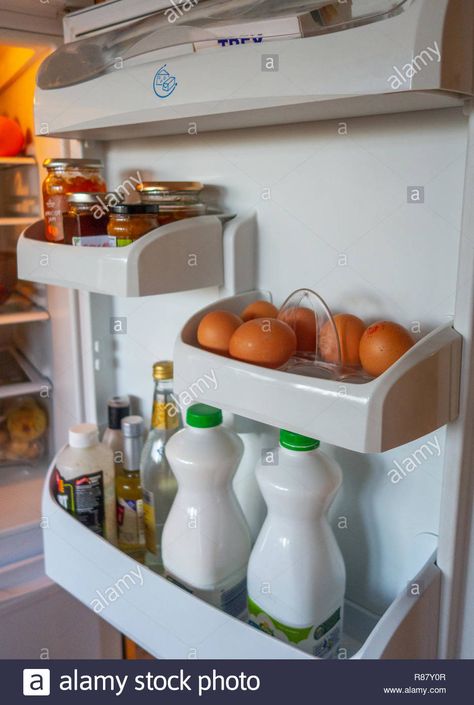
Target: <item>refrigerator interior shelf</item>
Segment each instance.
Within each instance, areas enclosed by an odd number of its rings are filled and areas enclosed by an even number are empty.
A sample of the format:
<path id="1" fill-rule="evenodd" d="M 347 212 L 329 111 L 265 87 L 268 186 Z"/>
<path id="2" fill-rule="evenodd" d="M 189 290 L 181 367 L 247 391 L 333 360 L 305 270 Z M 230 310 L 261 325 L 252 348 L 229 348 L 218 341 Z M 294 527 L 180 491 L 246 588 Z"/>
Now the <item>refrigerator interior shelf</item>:
<path id="1" fill-rule="evenodd" d="M 14 292 L 10 296 L 0 307 L 0 325 L 10 325 L 48 320 L 50 315 L 46 310 L 38 306 L 20 293 Z"/>
<path id="2" fill-rule="evenodd" d="M 0 217 L 0 226 L 16 226 L 29 225 L 33 223 L 37 220 L 36 216 L 31 217 L 15 216 L 10 217 Z"/>
<path id="3" fill-rule="evenodd" d="M 175 345 L 175 392 L 179 395 L 182 391 L 199 389 L 199 401 L 205 401 L 215 406 L 278 428 L 285 428 L 340 447 L 361 452 L 383 452 L 423 436 L 454 420 L 458 415 L 462 337 L 448 324 L 438 328 L 423 338 L 381 376 L 363 384 L 308 377 L 252 365 L 205 351 L 197 344 L 197 329 L 202 316 L 210 310 L 225 309 L 238 314 L 251 302 L 259 298 L 271 298 L 267 293 L 251 292 L 218 301 L 195 314 L 185 325 Z M 216 385 L 201 383 L 215 374 Z"/>
<path id="4" fill-rule="evenodd" d="M 51 383 L 47 378 L 42 376 L 26 358 L 13 348 L 9 347 L 0 349 L 0 399 L 43 392 L 51 391 Z"/>
<path id="5" fill-rule="evenodd" d="M 0 157 L 0 170 L 11 168 L 15 168 L 23 166 L 29 166 L 36 165 L 36 160 L 32 157 Z"/>
<path id="6" fill-rule="evenodd" d="M 57 504 L 53 493 L 55 464 L 53 460 L 43 492 L 42 515 L 48 517 L 48 528 L 43 531 L 46 573 L 53 580 L 116 628 L 157 658 L 189 658 L 195 652 L 200 659 L 299 659 L 311 657 L 212 607 L 139 564 L 85 527 Z M 440 572 L 432 557 L 412 580 L 423 585 L 422 595 L 415 599 L 404 589 L 381 617 L 372 614 L 348 601 L 345 608 L 345 645 L 352 658 L 435 658 Z M 119 596 L 110 601 L 114 590 Z"/>
<path id="7" fill-rule="evenodd" d="M 41 493 L 50 461 L 42 460 L 33 466 L 19 464 L 0 468 L 0 567 L 38 555 L 43 553 L 41 530 Z"/>
<path id="8" fill-rule="evenodd" d="M 37 221 L 23 232 L 18 241 L 17 256 L 19 278 L 31 281 L 115 296 L 131 297 L 161 294 L 221 285 L 224 279 L 223 254 L 223 224 L 219 217 L 211 215 L 178 221 L 153 230 L 129 246 L 117 248 L 78 247 L 44 241 L 44 221 Z"/>

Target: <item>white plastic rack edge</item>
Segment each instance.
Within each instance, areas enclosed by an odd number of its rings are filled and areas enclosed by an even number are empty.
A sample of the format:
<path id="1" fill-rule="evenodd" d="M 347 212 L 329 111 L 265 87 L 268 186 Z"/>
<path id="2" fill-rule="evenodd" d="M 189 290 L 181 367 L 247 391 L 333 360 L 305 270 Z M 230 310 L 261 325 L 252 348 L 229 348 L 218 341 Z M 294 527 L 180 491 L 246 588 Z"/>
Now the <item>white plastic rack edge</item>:
<path id="1" fill-rule="evenodd" d="M 307 659 L 312 657 L 212 607 L 141 565 L 84 526 L 58 505 L 53 494 L 55 461 L 52 462 L 43 491 L 42 514 L 48 518 L 48 527 L 43 530 L 46 572 L 49 577 L 116 628 L 157 658 L 184 659 L 197 651 L 199 659 Z M 415 600 L 403 590 L 380 619 L 351 603 L 346 603 L 345 620 L 347 627 L 354 630 L 348 639 L 359 646 L 352 658 L 434 658 L 436 654 L 436 629 L 439 598 L 440 572 L 432 557 L 413 578 L 425 586 L 421 596 Z M 120 585 L 120 599 L 108 600 L 107 588 L 113 588 Z M 417 629 L 423 633 L 422 642 L 417 636 Z"/>
<path id="2" fill-rule="evenodd" d="M 223 242 L 223 224 L 217 216 L 211 215 L 183 220 L 154 229 L 129 246 L 117 248 L 77 247 L 65 244 L 47 242 L 44 238 L 44 224 L 42 220 L 36 222 L 22 233 L 18 241 L 17 256 L 19 278 L 31 281 L 115 296 L 129 297 L 168 293 L 222 285 L 224 281 Z"/>

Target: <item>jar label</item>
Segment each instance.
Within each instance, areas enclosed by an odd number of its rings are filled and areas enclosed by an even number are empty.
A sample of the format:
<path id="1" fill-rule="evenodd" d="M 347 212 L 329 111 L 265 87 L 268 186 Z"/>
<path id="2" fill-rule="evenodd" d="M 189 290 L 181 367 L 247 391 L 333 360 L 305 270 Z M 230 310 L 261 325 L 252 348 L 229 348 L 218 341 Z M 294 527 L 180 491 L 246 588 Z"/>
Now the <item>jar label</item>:
<path id="1" fill-rule="evenodd" d="M 328 659 L 336 657 L 341 635 L 342 623 L 341 615 L 343 610 L 339 608 L 319 626 L 297 627 L 291 627 L 273 618 L 256 604 L 249 596 L 248 598 L 249 624 L 267 633 L 316 657 L 323 659 Z"/>
<path id="2" fill-rule="evenodd" d="M 118 539 L 119 545 L 133 547 L 140 546 L 144 546 L 145 542 L 144 524 L 143 501 L 140 499 L 126 499 L 122 497 L 117 497 L 117 519 Z"/>
<path id="3" fill-rule="evenodd" d="M 154 494 L 144 488 L 143 489 L 143 502 L 144 520 L 145 538 L 147 550 L 153 554 L 157 554 L 156 529 L 154 498 Z"/>
<path id="4" fill-rule="evenodd" d="M 46 229 L 46 239 L 50 241 L 59 242 L 64 240 L 63 216 L 68 210 L 68 195 L 49 195 L 45 201 L 44 206 L 44 210 Z"/>
<path id="5" fill-rule="evenodd" d="M 66 480 L 55 467 L 55 497 L 59 504 L 88 528 L 104 537 L 104 527 L 105 511 L 103 471 L 80 476 Z"/>

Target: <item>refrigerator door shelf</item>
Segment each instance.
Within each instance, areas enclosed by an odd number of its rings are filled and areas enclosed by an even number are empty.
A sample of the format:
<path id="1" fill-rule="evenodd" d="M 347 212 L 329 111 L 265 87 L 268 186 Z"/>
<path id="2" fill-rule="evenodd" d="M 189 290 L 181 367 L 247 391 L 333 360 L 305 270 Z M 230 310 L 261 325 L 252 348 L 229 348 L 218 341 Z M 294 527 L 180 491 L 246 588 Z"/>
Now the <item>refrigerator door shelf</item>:
<path id="1" fill-rule="evenodd" d="M 112 625 L 157 658 L 244 659 L 303 659 L 312 657 L 214 608 L 142 566 L 89 530 L 60 507 L 53 497 L 53 461 L 43 493 L 43 514 L 49 518 L 49 526 L 44 532 L 46 574 L 53 580 Z M 349 602 L 345 606 L 345 638 L 343 644 L 349 658 L 434 658 L 436 654 L 440 572 L 432 557 L 411 582 L 424 587 L 415 598 L 405 588 L 380 618 Z"/>
<path id="2" fill-rule="evenodd" d="M 221 300 L 197 313 L 186 323 L 175 345 L 175 394 L 199 387 L 201 401 L 269 425 L 290 430 L 344 448 L 365 453 L 386 451 L 421 437 L 456 419 L 458 415 L 462 337 L 449 324 L 441 326 L 420 340 L 401 358 L 377 379 L 361 384 L 309 377 L 252 365 L 204 351 L 197 344 L 197 328 L 204 314 L 215 309 L 225 309 L 238 314 L 251 302 L 258 298 L 270 298 L 268 294 L 250 292 Z M 216 384 L 196 384 L 201 380 L 206 380 L 211 372 L 215 376 Z"/>
<path id="3" fill-rule="evenodd" d="M 462 105 L 473 89 L 472 60 L 470 53 L 473 21 L 472 3 L 468 0 L 413 0 L 403 12 L 382 21 L 320 36 L 205 49 L 176 56 L 176 48 L 162 49 L 159 57 L 151 50 L 122 64 L 119 71 L 112 64 L 103 75 L 61 88 L 37 88 L 35 96 L 35 123 L 38 134 L 46 124 L 50 136 L 104 140 L 172 134 L 185 134 L 193 125 L 199 132 L 400 112 Z M 168 27 L 163 31 L 164 39 L 181 28 Z M 158 36 L 153 47 L 160 46 Z"/>
<path id="4" fill-rule="evenodd" d="M 224 281 L 223 248 L 223 223 L 219 217 L 212 215 L 183 220 L 152 230 L 131 245 L 117 248 L 99 247 L 76 247 L 64 244 L 47 242 L 44 238 L 44 224 L 41 220 L 26 229 L 19 238 L 17 253 L 19 278 L 31 281 L 115 296 L 134 297 L 169 293 L 222 285 Z"/>

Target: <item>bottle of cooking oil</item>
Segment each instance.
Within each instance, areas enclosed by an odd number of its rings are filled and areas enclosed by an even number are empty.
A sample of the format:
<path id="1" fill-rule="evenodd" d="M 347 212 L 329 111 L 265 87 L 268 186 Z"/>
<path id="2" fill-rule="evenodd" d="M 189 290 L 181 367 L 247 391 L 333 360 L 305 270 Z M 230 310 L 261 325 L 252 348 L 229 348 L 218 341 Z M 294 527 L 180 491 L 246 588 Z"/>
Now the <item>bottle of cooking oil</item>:
<path id="1" fill-rule="evenodd" d="M 123 463 L 123 436 L 121 426 L 122 419 L 130 415 L 130 401 L 128 396 L 120 397 L 115 395 L 107 402 L 108 414 L 108 426 L 103 435 L 102 443 L 108 446 L 113 451 L 114 457 L 114 465 L 116 477 L 120 473 Z"/>
<path id="2" fill-rule="evenodd" d="M 147 548 L 146 557 L 146 565 L 158 573 L 164 573 L 161 553 L 161 540 L 163 527 L 177 492 L 177 482 L 165 455 L 165 446 L 171 436 L 181 428 L 181 416 L 173 395 L 173 363 L 169 361 L 160 361 L 153 365 L 153 376 L 155 383 L 153 402 L 151 428 L 141 458 L 141 474 L 143 491 L 146 543 Z"/>
<path id="3" fill-rule="evenodd" d="M 142 491 L 140 476 L 140 458 L 143 446 L 143 436 L 144 426 L 142 416 L 129 416 L 122 419 L 121 423 L 124 443 L 123 466 L 119 472 L 116 479 L 117 519 L 118 547 L 139 562 L 144 563 L 145 555 L 145 540 Z"/>

